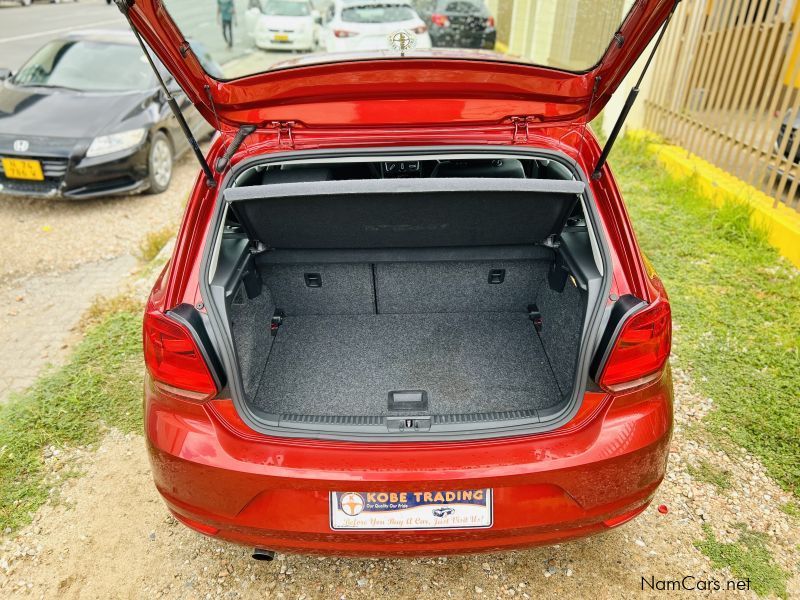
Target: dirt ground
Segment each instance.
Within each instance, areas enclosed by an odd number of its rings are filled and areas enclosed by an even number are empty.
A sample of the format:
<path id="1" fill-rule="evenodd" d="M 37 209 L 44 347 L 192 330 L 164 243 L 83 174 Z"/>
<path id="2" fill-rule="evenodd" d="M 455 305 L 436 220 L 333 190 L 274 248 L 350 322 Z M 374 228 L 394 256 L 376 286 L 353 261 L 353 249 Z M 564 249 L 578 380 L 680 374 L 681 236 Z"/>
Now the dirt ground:
<path id="1" fill-rule="evenodd" d="M 12 536 L 6 535 L 0 547 L 0 596 L 4 598 L 390 598 L 488 598 L 575 597 L 620 598 L 665 595 L 642 587 L 642 579 L 671 580 L 692 574 L 697 580 L 716 579 L 724 584 L 733 574 L 715 570 L 693 544 L 702 536 L 701 523 L 710 523 L 720 540 L 735 540 L 735 523 L 742 523 L 769 536 L 769 547 L 778 564 L 795 575 L 789 585 L 790 596 L 800 597 L 800 578 L 797 573 L 800 543 L 800 528 L 778 507 L 789 499 L 767 476 L 757 460 L 743 452 L 732 457 L 705 447 L 685 435 L 686 426 L 700 419 L 711 407 L 710 401 L 690 394 L 685 377 L 678 373 L 676 385 L 678 419 L 668 475 L 652 507 L 635 521 L 601 536 L 562 545 L 496 555 L 413 560 L 340 559 L 279 555 L 273 563 L 253 562 L 248 549 L 224 544 L 191 532 L 170 517 L 152 485 L 142 436 L 109 432 L 100 446 L 61 453 L 53 449 L 46 453 L 53 484 L 53 499 L 36 514 L 32 524 Z M 687 468 L 703 459 L 732 473 L 733 486 L 723 494 L 712 485 L 693 480 Z M 662 503 L 670 509 L 666 516 L 655 508 Z M 77 468 L 83 476 L 64 478 Z M 755 597 L 753 591 L 736 593 L 742 597 Z M 688 597 L 697 597 L 697 592 L 683 592 Z"/>

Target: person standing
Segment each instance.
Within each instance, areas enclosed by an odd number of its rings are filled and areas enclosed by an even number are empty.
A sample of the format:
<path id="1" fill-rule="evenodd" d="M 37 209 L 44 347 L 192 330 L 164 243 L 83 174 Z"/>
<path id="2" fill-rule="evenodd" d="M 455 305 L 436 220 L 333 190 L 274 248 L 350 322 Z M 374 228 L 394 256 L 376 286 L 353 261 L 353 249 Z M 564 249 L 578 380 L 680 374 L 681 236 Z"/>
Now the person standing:
<path id="1" fill-rule="evenodd" d="M 236 14 L 234 0 L 217 0 L 218 8 L 217 15 L 218 23 L 221 23 L 223 36 L 229 48 L 233 48 L 233 25 Z"/>

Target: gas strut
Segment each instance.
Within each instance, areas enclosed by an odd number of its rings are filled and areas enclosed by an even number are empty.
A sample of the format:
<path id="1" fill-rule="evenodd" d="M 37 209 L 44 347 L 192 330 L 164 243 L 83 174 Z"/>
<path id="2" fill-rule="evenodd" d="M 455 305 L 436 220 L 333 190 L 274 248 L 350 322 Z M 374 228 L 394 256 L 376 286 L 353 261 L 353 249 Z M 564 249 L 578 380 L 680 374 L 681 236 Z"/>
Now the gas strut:
<path id="1" fill-rule="evenodd" d="M 630 91 L 620 114 L 604 147 L 591 176 L 595 180 L 601 178 L 601 171 L 628 115 L 639 93 L 643 79 L 663 38 L 667 28 L 680 0 L 676 0 L 671 10 L 664 23 L 657 39 L 635 85 Z"/>
<path id="2" fill-rule="evenodd" d="M 144 42 L 129 16 L 130 0 L 115 0 L 118 7 L 125 17 L 139 44 L 148 62 L 156 77 L 160 87 L 165 95 L 168 104 L 196 157 L 204 173 L 207 187 L 212 188 L 216 187 L 216 182 L 213 173 L 187 123 L 176 101 L 167 87 Z"/>

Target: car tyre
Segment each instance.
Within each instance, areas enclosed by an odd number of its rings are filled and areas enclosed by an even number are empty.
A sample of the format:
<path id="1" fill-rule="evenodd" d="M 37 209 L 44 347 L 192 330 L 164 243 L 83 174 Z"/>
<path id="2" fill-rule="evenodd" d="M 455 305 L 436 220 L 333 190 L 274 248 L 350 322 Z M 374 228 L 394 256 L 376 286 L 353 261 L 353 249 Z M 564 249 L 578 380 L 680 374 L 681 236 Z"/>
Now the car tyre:
<path id="1" fill-rule="evenodd" d="M 162 132 L 158 132 L 153 136 L 148 153 L 148 178 L 149 182 L 148 193 L 157 194 L 163 192 L 168 188 L 172 178 L 174 162 L 174 155 L 172 145 L 168 137 Z"/>

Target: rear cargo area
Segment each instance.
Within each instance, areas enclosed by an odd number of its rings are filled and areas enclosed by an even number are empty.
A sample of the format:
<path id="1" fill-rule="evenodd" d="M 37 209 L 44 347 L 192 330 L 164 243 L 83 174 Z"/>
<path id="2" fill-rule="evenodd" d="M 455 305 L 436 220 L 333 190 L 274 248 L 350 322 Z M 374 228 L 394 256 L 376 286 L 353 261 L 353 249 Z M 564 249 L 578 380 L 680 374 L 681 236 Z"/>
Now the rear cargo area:
<path id="1" fill-rule="evenodd" d="M 547 287 L 548 261 L 491 261 L 406 263 L 260 265 L 263 288 L 256 299 L 232 306 L 231 319 L 248 397 L 259 410 L 276 415 L 385 416 L 404 410 L 388 408 L 391 392 L 424 391 L 428 402 L 424 414 L 455 415 L 534 411 L 555 406 L 572 387 L 572 375 L 584 309 L 581 290 L 570 284 L 559 294 Z M 537 331 L 527 308 L 535 304 L 542 315 L 541 331 Z M 274 331 L 268 324 L 276 312 L 284 316 Z M 320 287 L 308 287 L 305 282 L 310 274 L 321 281 Z M 489 283 L 492 273 L 503 275 L 501 283 Z"/>
<path id="2" fill-rule="evenodd" d="M 478 423 L 516 419 L 542 419 L 561 408 L 574 391 L 576 365 L 587 309 L 587 287 L 583 276 L 575 277 L 561 256 L 567 239 L 588 244 L 577 201 L 583 183 L 553 181 L 539 182 L 457 178 L 392 182 L 388 192 L 386 180 L 335 180 L 329 173 L 309 170 L 288 180 L 267 172 L 257 184 L 228 190 L 229 222 L 221 243 L 217 284 L 225 290 L 226 313 L 246 404 L 264 419 L 282 424 L 378 425 L 393 417 L 426 416 L 436 423 Z M 567 228 L 573 234 L 554 242 Z M 324 183 L 307 183 L 306 178 L 324 179 Z"/>

